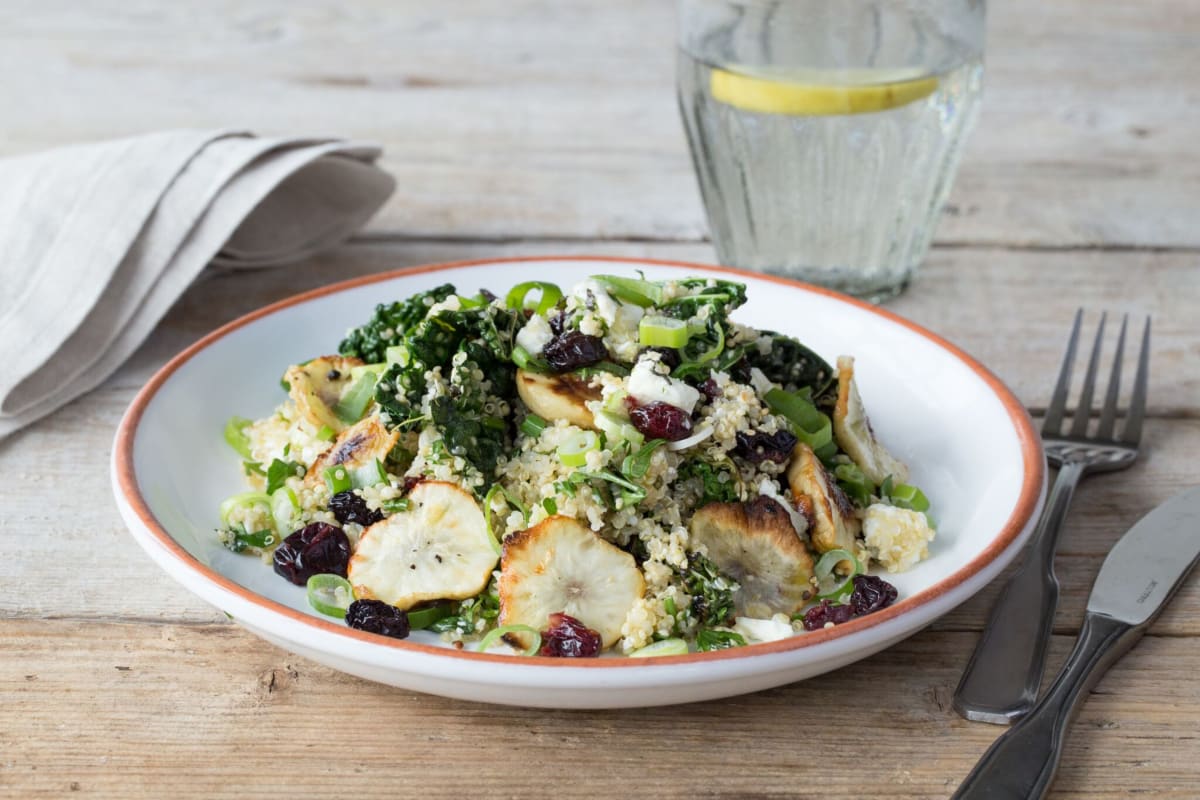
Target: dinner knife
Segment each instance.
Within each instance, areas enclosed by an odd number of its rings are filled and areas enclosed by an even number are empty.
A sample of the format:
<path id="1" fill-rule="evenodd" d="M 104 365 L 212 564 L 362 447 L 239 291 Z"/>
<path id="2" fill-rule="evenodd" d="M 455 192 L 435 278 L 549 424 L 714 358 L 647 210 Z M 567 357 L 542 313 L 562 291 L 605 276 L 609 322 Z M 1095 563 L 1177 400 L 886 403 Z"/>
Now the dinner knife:
<path id="1" fill-rule="evenodd" d="M 1178 494 L 1146 515 L 1118 540 L 1104 561 L 1088 601 L 1087 612 L 1074 649 L 1053 685 L 1031 711 L 994 742 L 954 795 L 952 800 L 1030 800 L 1043 797 L 1053 780 L 1060 760 L 1066 730 L 1084 699 L 1107 669 L 1141 638 L 1200 558 L 1200 486 Z"/>

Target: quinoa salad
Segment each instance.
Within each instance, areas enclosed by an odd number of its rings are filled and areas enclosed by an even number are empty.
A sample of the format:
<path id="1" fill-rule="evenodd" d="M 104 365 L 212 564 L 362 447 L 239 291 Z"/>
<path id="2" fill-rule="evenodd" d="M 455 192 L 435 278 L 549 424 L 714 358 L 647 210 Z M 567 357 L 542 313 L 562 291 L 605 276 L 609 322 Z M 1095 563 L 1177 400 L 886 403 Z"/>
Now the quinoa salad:
<path id="1" fill-rule="evenodd" d="M 448 284 L 376 307 L 369 319 L 349 330 L 333 355 L 318 355 L 283 371 L 280 406 L 263 419 L 232 418 L 224 429 L 250 488 L 222 502 L 217 537 L 231 551 L 259 557 L 284 579 L 305 588 L 312 608 L 361 630 L 398 639 L 425 628 L 459 649 L 560 657 L 677 655 L 772 641 L 840 624 L 889 606 L 897 599 L 897 589 L 873 571 L 901 572 L 926 557 L 935 533 L 928 500 L 870 427 L 849 355 L 829 363 L 793 337 L 734 320 L 747 295 L 744 284 L 704 277 L 662 281 L 599 274 L 565 290 L 552 283 L 530 280 L 498 296 L 485 289 L 469 295 Z"/>

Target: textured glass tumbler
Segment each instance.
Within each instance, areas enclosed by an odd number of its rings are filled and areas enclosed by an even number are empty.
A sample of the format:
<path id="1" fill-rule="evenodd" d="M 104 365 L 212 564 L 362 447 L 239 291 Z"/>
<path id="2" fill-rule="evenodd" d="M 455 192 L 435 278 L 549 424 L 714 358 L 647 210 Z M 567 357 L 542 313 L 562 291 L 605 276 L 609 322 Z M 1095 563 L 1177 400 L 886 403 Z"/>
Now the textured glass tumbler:
<path id="1" fill-rule="evenodd" d="M 678 96 L 712 236 L 721 263 L 791 277 L 878 302 L 903 290 L 927 252 L 965 140 L 977 116 L 981 90 L 985 7 L 983 0 L 679 0 Z"/>

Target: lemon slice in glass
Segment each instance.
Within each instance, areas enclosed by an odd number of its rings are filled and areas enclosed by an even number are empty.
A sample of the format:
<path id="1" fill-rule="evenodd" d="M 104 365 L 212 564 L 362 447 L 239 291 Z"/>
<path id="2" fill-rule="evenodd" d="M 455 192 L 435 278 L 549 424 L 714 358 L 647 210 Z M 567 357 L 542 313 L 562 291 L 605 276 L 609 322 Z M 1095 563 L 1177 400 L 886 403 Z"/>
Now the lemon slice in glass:
<path id="1" fill-rule="evenodd" d="M 938 88 L 938 78 L 927 74 L 917 75 L 910 71 L 865 70 L 779 76 L 755 75 L 713 67 L 710 78 L 710 91 L 715 100 L 742 110 L 760 113 L 788 115 L 842 115 L 882 111 L 906 105 L 929 96 Z"/>

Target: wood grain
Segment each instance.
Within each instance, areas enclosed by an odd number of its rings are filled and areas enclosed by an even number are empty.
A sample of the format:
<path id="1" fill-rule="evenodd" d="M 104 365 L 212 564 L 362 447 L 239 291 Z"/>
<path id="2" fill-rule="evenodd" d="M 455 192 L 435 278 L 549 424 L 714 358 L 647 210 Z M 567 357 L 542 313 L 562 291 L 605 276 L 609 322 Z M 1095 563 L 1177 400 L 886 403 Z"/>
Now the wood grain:
<path id="1" fill-rule="evenodd" d="M 684 798 L 699 797 L 945 798 L 1001 729 L 963 721 L 950 708 L 949 699 L 974 637 L 961 633 L 925 632 L 884 653 L 819 679 L 733 699 L 674 707 L 616 711 L 570 712 L 498 707 L 446 700 L 366 683 L 279 651 L 231 625 L 164 625 L 0 620 L 7 656 L 0 665 L 0 789 L 16 786 L 23 798 L 78 796 L 243 798 L 286 789 L 288 797 L 367 796 L 498 797 L 567 796 Z M 1113 669 L 1088 700 L 1072 732 L 1052 798 L 1126 799 L 1135 785 L 1151 798 L 1191 798 L 1200 775 L 1195 749 L 1200 730 L 1200 696 L 1192 679 L 1200 650 L 1200 639 L 1149 637 Z M 1064 657 L 1071 640 L 1055 636 L 1052 668 Z"/>
<path id="2" fill-rule="evenodd" d="M 182 3 L 48 0 L 0 5 L 0 70 L 22 79 L 0 82 L 0 106 L 6 110 L 0 153 L 23 152 L 62 143 L 175 127 L 249 128 L 268 133 L 335 133 L 380 141 L 386 146 L 384 165 L 400 179 L 397 194 L 372 228 L 379 232 L 462 237 L 533 237 L 701 239 L 706 229 L 674 98 L 673 3 L 632 0 L 517 0 L 499 5 L 483 0 L 459 0 L 451 13 L 419 0 L 364 0 L 349 4 L 331 0 Z M 1193 189 L 1200 172 L 1194 133 L 1200 126 L 1193 78 L 1200 73 L 1200 7 L 1182 0 L 1151 0 L 1132 7 L 1116 0 L 1017 1 L 991 4 L 984 109 L 938 234 L 941 242 L 1060 247 L 1200 247 L 1200 195 Z"/>

